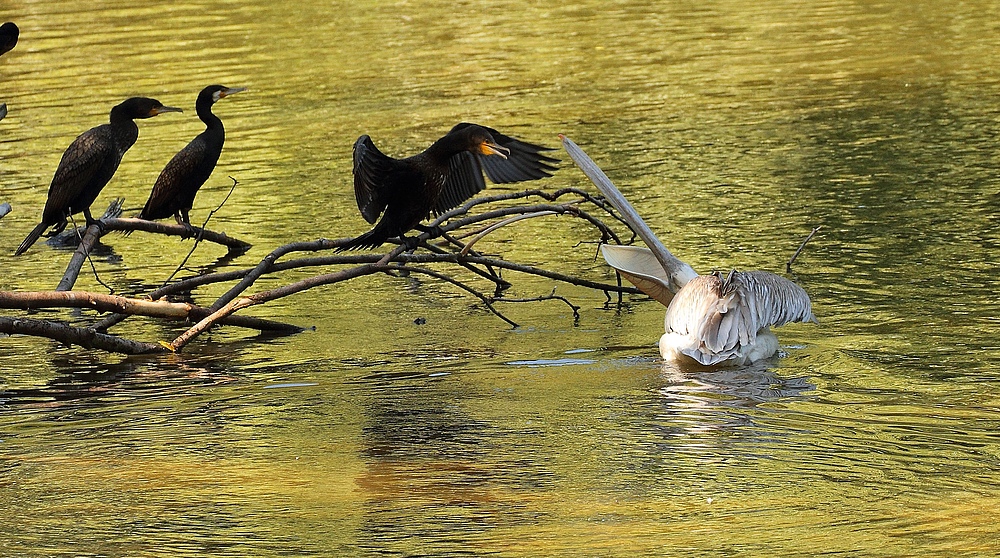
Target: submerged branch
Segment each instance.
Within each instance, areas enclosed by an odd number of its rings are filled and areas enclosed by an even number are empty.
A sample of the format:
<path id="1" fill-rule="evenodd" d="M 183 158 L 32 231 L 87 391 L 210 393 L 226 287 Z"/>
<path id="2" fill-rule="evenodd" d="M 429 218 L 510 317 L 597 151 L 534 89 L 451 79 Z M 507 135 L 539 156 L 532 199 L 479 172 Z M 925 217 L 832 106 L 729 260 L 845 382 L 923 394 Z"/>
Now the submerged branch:
<path id="1" fill-rule="evenodd" d="M 77 345 L 88 349 L 94 348 L 110 352 L 126 354 L 143 354 L 168 352 L 166 348 L 156 344 L 140 342 L 98 332 L 92 329 L 76 327 L 52 321 L 22 318 L 0 317 L 0 333 L 29 335 L 49 338 L 68 345 Z"/>

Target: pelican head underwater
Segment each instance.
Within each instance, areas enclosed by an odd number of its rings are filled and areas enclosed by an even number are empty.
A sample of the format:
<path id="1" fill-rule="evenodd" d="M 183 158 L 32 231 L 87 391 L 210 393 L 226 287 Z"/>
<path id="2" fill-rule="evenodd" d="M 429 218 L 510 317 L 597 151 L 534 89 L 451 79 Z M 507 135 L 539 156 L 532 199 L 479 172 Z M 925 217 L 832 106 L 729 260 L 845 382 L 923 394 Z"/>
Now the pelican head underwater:
<path id="1" fill-rule="evenodd" d="M 672 255 L 598 166 L 572 140 L 560 135 L 564 148 L 622 217 L 650 248 L 602 244 L 601 251 L 607 263 L 646 294 L 667 306 L 664 323 L 665 331 L 659 341 L 660 354 L 665 360 L 707 366 L 740 366 L 773 356 L 778 350 L 778 337 L 769 329 L 791 322 L 818 322 L 812 312 L 810 297 L 799 285 L 781 276 L 765 271 L 731 271 L 727 274 L 716 272 L 701 276 L 689 265 Z"/>

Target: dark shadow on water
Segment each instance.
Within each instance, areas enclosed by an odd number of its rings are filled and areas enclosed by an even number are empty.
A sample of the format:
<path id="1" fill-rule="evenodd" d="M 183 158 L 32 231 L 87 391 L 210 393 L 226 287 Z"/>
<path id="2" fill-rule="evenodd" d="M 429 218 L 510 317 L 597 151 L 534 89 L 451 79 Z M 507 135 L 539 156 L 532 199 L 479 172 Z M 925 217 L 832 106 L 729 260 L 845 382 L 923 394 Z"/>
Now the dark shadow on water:
<path id="1" fill-rule="evenodd" d="M 57 354 L 50 358 L 52 369 L 71 371 L 48 380 L 44 385 L 0 390 L 0 408 L 18 406 L 42 405 L 46 407 L 69 405 L 102 405 L 101 401 L 106 397 L 140 399 L 187 391 L 193 386 L 218 385 L 237 381 L 225 358 L 201 359 L 182 358 L 170 363 L 156 358 L 169 359 L 170 357 L 135 358 L 116 364 L 101 363 L 81 364 L 79 355 L 70 356 Z"/>
<path id="2" fill-rule="evenodd" d="M 466 401 L 481 397 L 472 388 L 448 375 L 436 375 L 425 370 L 399 371 L 371 371 L 352 381 L 364 398 L 360 453 L 366 463 L 366 471 L 355 480 L 366 499 L 364 516 L 357 532 L 360 547 L 377 555 L 411 555 L 407 550 L 415 539 L 437 550 L 437 555 L 463 555 L 500 524 L 525 520 L 521 513 L 497 494 L 505 494 L 538 469 L 538 463 L 526 463 L 522 455 L 497 455 L 496 438 L 503 435 L 496 425 L 475 418 L 465 410 Z"/>

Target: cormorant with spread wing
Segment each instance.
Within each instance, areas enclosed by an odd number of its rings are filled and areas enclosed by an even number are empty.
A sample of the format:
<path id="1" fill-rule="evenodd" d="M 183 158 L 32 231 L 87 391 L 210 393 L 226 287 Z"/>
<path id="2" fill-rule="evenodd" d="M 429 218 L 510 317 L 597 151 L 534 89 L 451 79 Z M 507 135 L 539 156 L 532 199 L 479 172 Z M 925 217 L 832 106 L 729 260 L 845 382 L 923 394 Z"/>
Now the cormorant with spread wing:
<path id="1" fill-rule="evenodd" d="M 457 206 L 485 188 L 484 173 L 495 183 L 511 183 L 550 177 L 557 159 L 540 154 L 549 148 L 520 141 L 490 128 L 474 124 L 461 123 L 452 128 L 447 134 L 421 153 L 404 159 L 395 159 L 385 155 L 376 147 L 368 135 L 361 136 L 354 145 L 354 180 L 356 199 L 362 215 L 375 228 L 341 246 L 339 250 L 378 247 L 390 238 L 399 236 L 406 243 L 405 233 L 415 228 L 426 230 L 419 222 L 432 214 L 441 214 Z"/>

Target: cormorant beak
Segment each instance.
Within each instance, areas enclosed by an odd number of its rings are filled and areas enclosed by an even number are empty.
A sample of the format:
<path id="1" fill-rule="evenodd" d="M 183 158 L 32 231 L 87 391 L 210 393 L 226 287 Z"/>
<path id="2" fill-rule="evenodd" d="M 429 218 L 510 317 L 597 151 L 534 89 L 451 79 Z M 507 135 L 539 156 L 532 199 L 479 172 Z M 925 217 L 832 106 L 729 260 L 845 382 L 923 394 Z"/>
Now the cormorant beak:
<path id="1" fill-rule="evenodd" d="M 219 98 L 221 98 L 241 92 L 248 90 L 246 87 L 235 87 L 233 88 L 229 88 L 221 90 L 218 94 Z"/>
<path id="2" fill-rule="evenodd" d="M 484 155 L 496 155 L 501 157 L 507 159 L 510 153 L 510 150 L 495 143 L 491 142 L 483 142 L 480 146 L 480 152 Z"/>
<path id="3" fill-rule="evenodd" d="M 181 108 L 165 106 L 159 106 L 161 107 L 156 107 L 150 110 L 150 116 L 155 116 L 162 113 L 169 112 L 183 112 Z"/>

